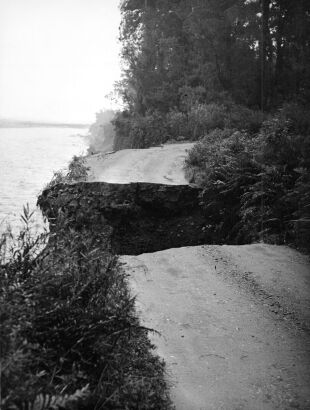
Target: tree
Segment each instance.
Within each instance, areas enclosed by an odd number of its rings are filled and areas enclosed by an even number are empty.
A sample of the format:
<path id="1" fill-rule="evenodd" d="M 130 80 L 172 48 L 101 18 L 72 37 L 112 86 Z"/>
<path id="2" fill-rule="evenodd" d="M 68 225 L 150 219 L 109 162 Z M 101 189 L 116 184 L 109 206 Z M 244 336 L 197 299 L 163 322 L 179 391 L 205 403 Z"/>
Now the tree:
<path id="1" fill-rule="evenodd" d="M 144 124 L 140 117 L 164 116 L 173 111 L 187 115 L 192 105 L 213 103 L 226 104 L 235 103 L 267 112 L 279 108 L 285 101 L 298 100 L 309 105 L 310 99 L 310 3 L 306 0 L 295 2 L 288 0 L 123 0 L 121 4 L 122 21 L 120 35 L 122 43 L 123 77 L 117 88 L 128 110 L 121 120 L 127 131 L 131 129 L 130 123 L 137 121 Z"/>

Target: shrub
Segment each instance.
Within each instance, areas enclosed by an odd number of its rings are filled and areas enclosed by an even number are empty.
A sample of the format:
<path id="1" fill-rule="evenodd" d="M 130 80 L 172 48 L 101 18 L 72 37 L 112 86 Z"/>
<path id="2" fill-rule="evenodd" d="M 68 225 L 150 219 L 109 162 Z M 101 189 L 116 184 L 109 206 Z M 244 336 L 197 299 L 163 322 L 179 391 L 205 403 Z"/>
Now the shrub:
<path id="1" fill-rule="evenodd" d="M 204 144 L 214 144 L 214 143 L 223 141 L 228 138 L 232 136 L 233 134 L 238 135 L 238 131 L 237 131 L 233 129 L 226 128 L 222 129 L 217 128 L 212 130 L 200 141 Z M 239 136 L 243 134 L 239 133 Z"/>
<path id="2" fill-rule="evenodd" d="M 89 145 L 88 152 L 92 153 L 100 151 L 103 152 L 109 151 L 113 149 L 114 140 L 115 136 L 115 131 L 113 123 L 112 123 L 116 113 L 112 110 L 99 111 L 101 112 L 96 113 L 96 119 L 95 123 L 91 125 L 90 130 L 90 134 L 88 137 L 89 141 Z"/>
<path id="3" fill-rule="evenodd" d="M 260 172 L 255 177 L 252 184 L 246 187 L 241 197 L 240 218 L 241 223 L 240 232 L 246 237 L 248 242 L 259 239 L 269 242 L 276 243 L 290 243 L 293 239 L 289 224 L 293 214 L 296 204 L 292 203 L 287 196 L 288 190 L 294 186 L 294 178 L 283 169 L 273 166 L 261 166 Z"/>
<path id="4" fill-rule="evenodd" d="M 131 116 L 127 113 L 119 113 L 115 118 L 114 122 L 116 129 L 116 135 L 114 143 L 114 149 L 116 150 L 130 148 L 146 148 L 151 146 L 155 146 L 167 141 L 169 139 L 169 135 L 167 129 L 166 119 L 164 115 L 157 111 L 149 112 L 144 116 L 139 115 Z"/>
<path id="5" fill-rule="evenodd" d="M 144 135 L 143 140 L 144 138 L 144 144 L 143 148 L 154 146 L 161 144 L 167 141 L 169 137 L 167 130 L 166 117 L 161 113 L 157 111 L 153 111 L 146 114 L 143 125 L 144 125 L 143 131 Z"/>
<path id="6" fill-rule="evenodd" d="M 231 129 L 236 129 L 246 131 L 252 134 L 258 133 L 263 123 L 267 116 L 260 111 L 255 111 L 248 108 L 244 106 L 233 104 L 228 105 L 227 113 L 225 117 L 225 127 Z"/>
<path id="7" fill-rule="evenodd" d="M 54 172 L 53 178 L 51 180 L 44 189 L 54 186 L 61 183 L 72 183 L 86 181 L 88 175 L 89 167 L 86 167 L 85 163 L 85 159 L 82 157 L 74 156 L 68 166 L 68 172 L 62 171 L 58 171 Z"/>
<path id="8" fill-rule="evenodd" d="M 240 199 L 245 185 L 250 184 L 255 180 L 255 174 L 258 173 L 257 166 L 252 160 L 252 148 L 253 142 L 248 142 L 249 138 L 247 134 L 237 133 L 233 133 L 231 136 L 221 140 L 214 140 L 211 144 L 207 137 L 195 146 L 189 153 L 186 163 L 186 169 L 194 168 L 194 181 L 203 187 L 201 199 L 201 204 L 205 212 L 206 226 L 210 233 L 216 243 L 222 243 L 227 242 L 234 243 L 237 239 L 240 221 Z M 246 239 L 238 238 L 238 241 L 242 242 Z"/>
<path id="9" fill-rule="evenodd" d="M 179 111 L 175 110 L 169 112 L 166 119 L 167 121 L 167 127 L 169 136 L 177 140 L 183 137 L 183 138 L 187 138 L 189 137 L 189 133 L 187 117 L 185 113 Z"/>
<path id="10" fill-rule="evenodd" d="M 188 112 L 179 112 L 175 110 L 167 115 L 167 121 L 169 128 L 171 134 L 175 137 L 180 135 L 184 135 L 191 140 L 195 140 L 202 139 L 215 129 L 219 129 L 238 130 L 248 132 L 251 134 L 255 134 L 259 131 L 266 116 L 259 111 L 254 111 L 245 107 L 228 102 L 225 104 L 215 104 L 217 103 L 201 104 L 197 103 L 189 107 Z"/>
<path id="11" fill-rule="evenodd" d="M 285 103 L 279 111 L 278 114 L 279 119 L 283 122 L 287 122 L 290 128 L 290 132 L 296 135 L 310 135 L 310 111 L 309 107 L 293 102 L 291 103 Z"/>
<path id="12" fill-rule="evenodd" d="M 225 117 L 226 115 L 226 110 L 224 106 L 212 103 L 214 104 L 198 104 L 191 107 L 188 113 L 188 125 L 190 132 L 191 137 L 189 138 L 192 140 L 196 140 L 206 135 L 206 133 L 213 129 L 218 128 L 224 128 Z"/>
<path id="13" fill-rule="evenodd" d="M 287 197 L 293 204 L 298 203 L 298 207 L 294 207 L 293 219 L 290 222 L 290 227 L 293 233 L 293 237 L 294 237 L 298 246 L 305 248 L 310 252 L 310 175 L 309 168 L 300 168 L 296 171 L 299 175 L 293 188 L 288 192 Z"/>
<path id="14" fill-rule="evenodd" d="M 22 241 L 19 248 L 12 251 L 10 263 L 1 261 L 0 266 L 1 368 L 1 409 L 31 408 L 35 409 L 66 408 L 152 409 L 159 408 L 170 409 L 170 402 L 167 396 L 163 363 L 151 353 L 151 345 L 147 338 L 147 330 L 139 325 L 134 308 L 134 300 L 129 293 L 125 275 L 118 263 L 117 258 L 109 254 L 102 246 L 102 233 L 68 230 L 65 214 L 55 229 L 46 249 L 38 255 L 38 245 L 44 243 L 47 238 L 34 239 L 29 235 L 27 229 L 20 234 Z"/>
<path id="15" fill-rule="evenodd" d="M 281 115 L 273 118 L 263 123 L 259 136 L 261 143 L 261 161 L 269 165 L 283 166 L 291 172 L 293 172 L 294 168 L 303 167 L 310 168 L 310 163 L 309 159 L 310 155 L 310 134 L 306 135 L 299 135 L 292 132 L 289 121 L 283 119 Z"/>
<path id="16" fill-rule="evenodd" d="M 114 118 L 112 122 L 115 128 L 115 136 L 114 140 L 113 147 L 114 150 L 118 150 L 128 148 L 132 147 L 131 146 L 131 142 L 129 138 L 129 135 L 131 127 L 131 116 L 128 111 L 120 111 L 116 113 Z"/>
<path id="17" fill-rule="evenodd" d="M 203 187 L 201 203 L 205 211 L 206 227 L 213 236 L 215 243 L 247 243 L 259 240 L 275 243 L 294 243 L 304 248 L 309 248 L 309 217 L 310 211 L 309 188 L 309 164 L 308 157 L 309 137 L 290 134 L 287 123 L 282 121 L 278 118 L 274 118 L 264 123 L 260 133 L 256 137 L 245 132 L 234 132 L 228 137 L 224 131 L 218 130 L 195 145 L 189 153 L 185 163 L 187 175 L 191 176 L 192 181 Z"/>

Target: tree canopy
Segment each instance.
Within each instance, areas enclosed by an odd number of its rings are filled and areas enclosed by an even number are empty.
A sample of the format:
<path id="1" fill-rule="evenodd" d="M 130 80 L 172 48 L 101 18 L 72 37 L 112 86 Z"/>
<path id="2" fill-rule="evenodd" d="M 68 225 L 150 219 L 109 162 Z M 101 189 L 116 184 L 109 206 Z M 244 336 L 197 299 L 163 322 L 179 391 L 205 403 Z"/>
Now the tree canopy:
<path id="1" fill-rule="evenodd" d="M 284 0 L 123 0 L 120 5 L 122 16 L 120 38 L 123 46 L 122 55 L 124 64 L 123 79 L 118 85 L 118 89 L 129 110 L 134 113 L 141 115 L 154 110 L 165 112 L 176 107 L 183 110 L 185 105 L 196 101 L 206 103 L 230 98 L 235 102 L 253 108 L 259 108 L 267 111 L 276 108 L 287 100 L 297 99 L 303 102 L 309 102 L 310 70 L 310 3 L 306 0 L 293 1 Z"/>

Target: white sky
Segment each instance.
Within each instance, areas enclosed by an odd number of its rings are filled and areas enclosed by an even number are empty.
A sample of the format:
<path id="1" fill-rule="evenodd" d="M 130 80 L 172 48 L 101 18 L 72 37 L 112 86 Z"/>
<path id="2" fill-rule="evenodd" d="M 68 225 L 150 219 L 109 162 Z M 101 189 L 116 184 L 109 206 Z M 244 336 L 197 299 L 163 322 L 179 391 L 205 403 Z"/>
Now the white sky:
<path id="1" fill-rule="evenodd" d="M 118 28 L 120 23 L 119 0 L 0 0 L 0 117 L 19 119 L 83 122 L 92 122 L 96 112 L 103 108 L 109 108 L 110 101 L 105 99 L 105 95 L 112 91 L 114 81 L 118 80 L 120 75 L 119 58 Z"/>

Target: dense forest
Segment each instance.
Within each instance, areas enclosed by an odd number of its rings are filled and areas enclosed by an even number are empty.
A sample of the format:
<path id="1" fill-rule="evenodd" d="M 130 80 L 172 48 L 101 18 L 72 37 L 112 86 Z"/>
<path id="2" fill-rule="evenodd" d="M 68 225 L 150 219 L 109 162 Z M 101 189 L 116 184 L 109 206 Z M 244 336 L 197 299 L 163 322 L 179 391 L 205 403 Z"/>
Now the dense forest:
<path id="1" fill-rule="evenodd" d="M 120 147 L 152 145 L 157 139 L 163 140 L 169 136 L 179 136 L 180 132 L 191 139 L 196 139 L 204 134 L 204 117 L 215 111 L 225 110 L 233 117 L 238 117 L 239 105 L 252 109 L 268 112 L 276 109 L 286 102 L 294 100 L 301 104 L 310 103 L 310 74 L 309 70 L 310 56 L 310 3 L 305 0 L 295 2 L 288 0 L 221 0 L 126 0 L 121 3 L 122 20 L 120 38 L 122 43 L 123 79 L 116 86 L 127 108 L 116 120 Z M 254 112 L 250 121 L 260 121 L 260 113 Z M 243 108 L 243 117 L 251 115 Z M 238 122 L 238 118 L 233 118 L 233 125 Z M 205 107 L 210 104 L 218 106 Z"/>
<path id="2" fill-rule="evenodd" d="M 199 141 L 185 162 L 190 181 L 205 187 L 202 202 L 206 209 L 208 224 L 217 241 L 242 243 L 260 239 L 281 243 L 309 243 L 310 209 L 309 189 L 310 125 L 310 3 L 306 0 L 295 1 L 287 0 L 123 0 L 120 5 L 122 18 L 120 32 L 122 47 L 123 77 L 116 85 L 116 91 L 122 99 L 125 109 L 116 114 L 114 121 L 115 130 L 114 149 L 143 148 L 174 140 L 179 141 L 186 140 Z"/>

